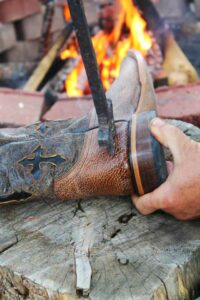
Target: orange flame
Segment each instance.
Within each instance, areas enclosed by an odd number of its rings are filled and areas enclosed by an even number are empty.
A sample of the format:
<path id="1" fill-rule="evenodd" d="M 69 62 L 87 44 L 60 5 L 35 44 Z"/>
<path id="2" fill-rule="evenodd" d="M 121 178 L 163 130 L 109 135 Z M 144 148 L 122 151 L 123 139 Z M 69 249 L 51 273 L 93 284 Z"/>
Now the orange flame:
<path id="1" fill-rule="evenodd" d="M 152 39 L 146 29 L 146 22 L 142 17 L 136 6 L 135 7 L 132 0 L 116 0 L 113 10 L 114 27 L 111 32 L 103 31 L 98 32 L 92 39 L 93 44 L 95 51 L 104 88 L 108 90 L 114 79 L 118 76 L 121 63 L 129 49 L 133 48 L 141 52 L 145 56 L 150 48 L 152 47 Z M 72 41 L 66 50 L 61 53 L 61 59 L 71 59 L 78 60 L 76 66 L 67 77 L 65 83 L 66 92 L 70 96 L 80 96 L 89 92 L 86 75 L 85 76 L 83 63 L 80 56 L 76 42 Z M 69 20 L 69 10 L 67 5 L 64 10 L 66 19 Z M 123 33 L 124 26 L 126 29 L 126 33 Z"/>

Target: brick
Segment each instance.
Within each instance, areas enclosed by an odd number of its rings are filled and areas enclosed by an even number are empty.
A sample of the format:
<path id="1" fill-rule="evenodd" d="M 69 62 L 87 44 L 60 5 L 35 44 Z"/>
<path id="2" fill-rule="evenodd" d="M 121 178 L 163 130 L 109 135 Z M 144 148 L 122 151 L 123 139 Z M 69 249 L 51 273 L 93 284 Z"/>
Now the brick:
<path id="1" fill-rule="evenodd" d="M 16 37 L 14 28 L 13 24 L 1 24 L 0 22 L 0 53 L 4 52 L 4 51 L 13 47 L 16 43 Z"/>
<path id="2" fill-rule="evenodd" d="M 42 26 L 43 15 L 42 13 L 38 13 L 25 18 L 18 23 L 18 27 L 23 40 L 32 40 L 37 39 L 41 36 Z"/>
<path id="3" fill-rule="evenodd" d="M 0 2 L 0 22 L 10 22 L 14 21 L 19 20 L 26 17 L 36 13 L 40 12 L 41 8 L 41 4 L 40 4 L 39 0 L 3 0 L 1 1 Z"/>
<path id="4" fill-rule="evenodd" d="M 61 7 L 56 7 L 55 10 L 54 19 L 53 17 L 52 32 L 54 32 L 60 30 L 62 30 L 65 26 L 65 21 L 63 13 L 63 8 Z"/>
<path id="5" fill-rule="evenodd" d="M 50 120 L 55 120 L 71 118 L 76 118 L 81 117 L 88 113 L 92 108 L 93 107 L 93 103 L 91 97 L 89 96 L 77 98 L 76 99 L 67 97 L 64 93 L 61 98 L 51 109 L 51 110 L 46 113 L 45 118 L 45 119 Z"/>
<path id="6" fill-rule="evenodd" d="M 18 41 L 16 45 L 11 49 L 6 52 L 6 57 L 7 61 L 12 62 L 31 62 L 35 61 L 38 57 L 39 49 L 39 44 L 40 46 L 39 40 L 33 40 L 31 41 Z"/>
<path id="7" fill-rule="evenodd" d="M 157 107 L 159 116 L 163 118 L 171 118 L 180 120 L 185 121 L 200 127 L 200 96 L 199 98 L 200 90 L 200 83 L 195 83 L 184 86 L 168 87 L 156 90 L 157 100 Z M 81 117 L 90 111 L 93 106 L 93 103 L 91 97 L 82 97 L 74 99 L 70 98 L 63 94 L 61 100 L 57 102 L 45 116 L 45 119 L 50 120 L 54 120 L 65 119 L 73 117 Z"/>
<path id="8" fill-rule="evenodd" d="M 183 16 L 188 10 L 187 0 L 169 0 L 168 1 L 164 0 L 154 1 L 156 0 L 152 1 L 157 9 L 161 17 L 166 18 L 183 17 Z"/>
<path id="9" fill-rule="evenodd" d="M 200 127 L 200 83 L 195 83 L 184 86 L 180 86 L 167 88 L 161 88 L 157 90 L 156 89 L 158 113 L 161 118 L 172 118 L 186 121 Z M 38 92 L 32 93 L 16 90 L 0 88 L 0 103 L 1 123 L 12 123 L 18 125 L 25 125 L 33 123 L 37 121 L 39 116 L 43 101 L 43 94 Z M 82 97 L 74 99 L 68 98 L 64 93 L 60 98 L 60 99 L 44 117 L 48 120 L 54 120 L 65 119 L 75 117 L 80 117 L 88 113 L 93 106 L 92 100 L 90 96 Z"/>
<path id="10" fill-rule="evenodd" d="M 29 16 L 20 21 L 20 24 L 18 24 L 21 36 L 22 36 L 23 40 L 31 40 L 39 38 L 41 35 L 43 21 L 44 11 L 43 9 L 41 13 L 40 13 Z M 63 8 L 61 7 L 57 7 L 56 6 L 55 11 L 53 18 L 52 27 L 51 32 L 54 33 L 55 32 L 63 29 L 65 25 L 65 21 L 63 15 Z"/>
<path id="11" fill-rule="evenodd" d="M 157 95 L 157 100 L 158 112 L 159 116 L 163 118 L 178 119 L 183 121 L 188 122 L 200 127 L 200 83 L 193 83 L 195 84 L 190 84 L 182 86 L 176 86 L 169 88 L 164 88 L 158 89 L 156 93 Z"/>
<path id="12" fill-rule="evenodd" d="M 42 94 L 37 92 L 33 93 L 24 92 L 19 90 L 16 90 L 0 88 L 0 110 L 1 118 L 0 123 L 9 123 L 17 125 L 26 125 L 34 123 L 38 120 L 40 112 L 42 106 L 43 96 Z"/>

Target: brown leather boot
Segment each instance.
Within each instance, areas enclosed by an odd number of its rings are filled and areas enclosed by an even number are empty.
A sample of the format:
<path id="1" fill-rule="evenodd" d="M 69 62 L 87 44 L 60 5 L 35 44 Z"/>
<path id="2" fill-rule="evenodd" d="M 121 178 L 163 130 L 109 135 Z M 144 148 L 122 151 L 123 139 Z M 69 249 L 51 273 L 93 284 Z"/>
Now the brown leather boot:
<path id="1" fill-rule="evenodd" d="M 88 115 L 80 119 L 71 119 L 64 121 L 38 123 L 24 128 L 14 129 L 1 129 L 0 134 L 0 203 L 20 202 L 31 198 L 55 196 L 63 200 L 85 198 L 93 196 L 129 195 L 135 192 L 142 194 L 150 191 L 159 185 L 166 177 L 166 170 L 162 150 L 159 144 L 151 137 L 148 127 L 148 123 L 155 114 L 149 111 L 155 110 L 155 97 L 152 83 L 143 58 L 139 53 L 130 51 L 122 64 L 120 76 L 113 84 L 106 96 L 113 101 L 114 114 L 116 129 L 116 151 L 114 156 L 110 156 L 106 149 L 99 147 L 97 138 L 98 126 L 96 114 L 94 110 Z"/>

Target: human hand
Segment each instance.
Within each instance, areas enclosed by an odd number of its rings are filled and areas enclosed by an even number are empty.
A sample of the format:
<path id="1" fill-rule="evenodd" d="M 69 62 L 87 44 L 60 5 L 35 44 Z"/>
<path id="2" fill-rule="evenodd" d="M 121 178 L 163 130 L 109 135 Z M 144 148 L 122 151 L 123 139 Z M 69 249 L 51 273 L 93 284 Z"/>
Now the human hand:
<path id="1" fill-rule="evenodd" d="M 142 214 L 146 215 L 158 210 L 162 210 L 181 220 L 187 220 L 200 217 L 200 144 L 192 140 L 188 137 L 179 129 L 174 126 L 168 124 L 156 117 L 150 124 L 151 131 L 155 138 L 163 145 L 171 150 L 174 162 L 167 162 L 168 166 L 169 176 L 165 183 L 164 183 L 153 192 L 140 197 L 133 195 L 133 201 L 136 207 Z"/>

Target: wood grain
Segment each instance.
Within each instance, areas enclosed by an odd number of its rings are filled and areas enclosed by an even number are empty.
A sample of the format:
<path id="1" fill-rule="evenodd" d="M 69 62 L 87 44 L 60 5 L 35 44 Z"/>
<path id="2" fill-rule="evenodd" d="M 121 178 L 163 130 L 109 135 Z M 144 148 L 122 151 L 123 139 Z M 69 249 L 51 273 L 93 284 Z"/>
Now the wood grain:
<path id="1" fill-rule="evenodd" d="M 96 300 L 109 299 L 117 300 L 126 299 L 156 300 L 165 299 L 175 300 L 192 299 L 198 294 L 200 283 L 199 275 L 200 269 L 200 220 L 189 222 L 182 222 L 162 213 L 156 213 L 147 217 L 141 216 L 134 208 L 129 198 L 98 198 L 81 201 L 60 202 L 52 199 L 41 199 L 37 201 L 19 205 L 11 205 L 0 208 L 0 299 L 57 299 L 78 299 L 76 294 L 77 284 L 81 282 L 81 268 L 86 261 L 84 272 L 88 277 L 91 266 L 92 274 L 88 299 Z M 182 122 L 178 124 L 185 132 L 196 140 L 200 139 L 200 129 Z M 78 258 L 80 263 L 78 281 L 76 277 L 76 264 Z M 166 152 L 166 156 L 170 157 L 170 153 Z M 87 291 L 81 286 L 82 292 Z M 87 283 L 91 280 L 87 277 Z M 77 256 L 77 252 L 82 254 Z"/>

